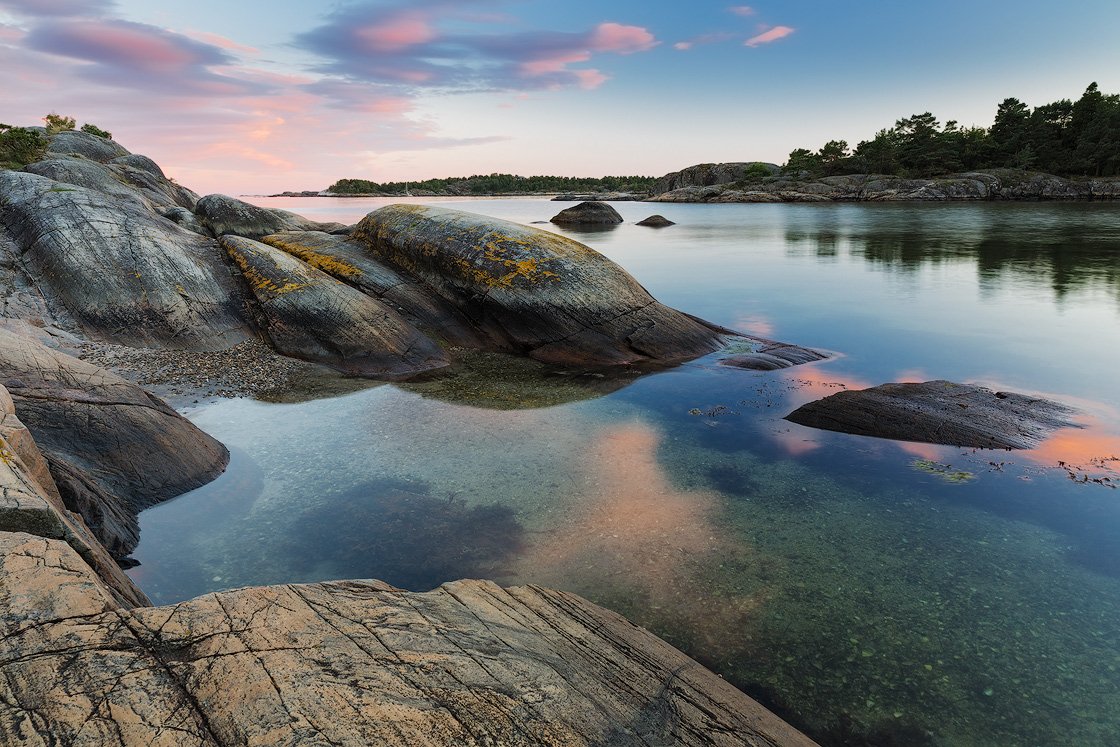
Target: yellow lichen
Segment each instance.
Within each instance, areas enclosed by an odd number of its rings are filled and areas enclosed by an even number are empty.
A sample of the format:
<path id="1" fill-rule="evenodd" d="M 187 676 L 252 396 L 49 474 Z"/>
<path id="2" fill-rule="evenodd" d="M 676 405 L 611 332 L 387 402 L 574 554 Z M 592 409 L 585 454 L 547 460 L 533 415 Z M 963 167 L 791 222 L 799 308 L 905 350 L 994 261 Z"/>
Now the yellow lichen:
<path id="1" fill-rule="evenodd" d="M 246 280 L 252 289 L 276 296 L 283 295 L 309 286 L 307 283 L 299 283 L 287 278 L 279 283 L 268 277 L 252 266 L 241 252 L 232 248 L 227 248 L 228 252 L 238 266 Z"/>
<path id="2" fill-rule="evenodd" d="M 295 257 L 320 270 L 332 275 L 350 280 L 356 280 L 362 276 L 362 270 L 349 263 L 332 256 L 324 254 L 304 245 L 272 237 L 267 242 L 273 246 Z"/>

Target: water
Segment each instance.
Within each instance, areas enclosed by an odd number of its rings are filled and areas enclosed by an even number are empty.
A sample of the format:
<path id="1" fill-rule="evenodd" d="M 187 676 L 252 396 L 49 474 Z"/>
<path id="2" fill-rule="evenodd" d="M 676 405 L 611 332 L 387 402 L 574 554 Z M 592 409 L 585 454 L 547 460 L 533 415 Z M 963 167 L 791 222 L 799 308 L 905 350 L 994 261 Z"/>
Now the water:
<path id="1" fill-rule="evenodd" d="M 620 262 L 661 301 L 725 325 L 841 354 L 821 363 L 768 374 L 720 368 L 709 358 L 645 377 L 577 376 L 502 356 L 477 355 L 444 379 L 400 385 L 354 382 L 347 394 L 310 387 L 275 402 L 223 401 L 192 411 L 189 417 L 232 448 L 231 469 L 212 484 L 143 513 L 134 579 L 161 604 L 242 585 L 370 576 L 418 591 L 463 576 L 568 588 L 624 614 L 688 652 L 827 744 L 964 745 L 1111 745 L 1120 743 L 1120 491 L 1108 487 L 1120 483 L 1120 205 L 665 205 L 617 203 L 627 225 L 573 236 Z M 888 441 L 815 431 L 780 419 L 799 404 L 847 387 L 943 378 L 1050 396 L 1082 409 L 1082 429 L 1067 429 L 1030 452 L 989 452 Z M 387 200 L 259 199 L 319 219 L 350 222 Z M 525 222 L 548 219 L 563 204 L 524 200 L 458 200 L 460 208 Z M 679 223 L 661 231 L 631 224 L 655 211 Z"/>

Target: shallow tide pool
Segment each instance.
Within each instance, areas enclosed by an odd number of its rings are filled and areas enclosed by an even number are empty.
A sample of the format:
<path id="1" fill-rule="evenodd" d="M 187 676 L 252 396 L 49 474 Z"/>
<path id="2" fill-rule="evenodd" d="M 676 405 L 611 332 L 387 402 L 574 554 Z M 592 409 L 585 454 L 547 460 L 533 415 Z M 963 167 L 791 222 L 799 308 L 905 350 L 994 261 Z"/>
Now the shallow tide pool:
<path id="1" fill-rule="evenodd" d="M 710 358 L 645 376 L 574 373 L 495 355 L 473 355 L 444 376 L 416 384 L 310 381 L 276 401 L 226 400 L 198 407 L 187 415 L 232 450 L 228 473 L 205 487 L 144 512 L 132 576 L 158 604 L 243 585 L 370 577 L 419 591 L 459 577 L 490 577 L 503 584 L 537 583 L 577 592 L 644 625 L 711 667 L 825 744 L 966 745 L 1111 745 L 1120 742 L 1120 490 L 1120 278 L 1120 205 L 689 205 L 616 203 L 627 223 L 605 231 L 566 232 L 622 264 L 661 301 L 723 325 L 839 354 L 821 363 L 764 373 L 721 368 Z M 936 377 L 1046 395 L 1080 408 L 1082 428 L 1064 430 L 1030 452 L 994 452 L 888 441 L 816 431 L 781 419 L 801 403 L 847 388 Z M 352 222 L 387 199 L 257 199 L 318 219 Z M 537 199 L 456 200 L 455 207 L 526 223 L 547 219 L 565 205 Z M 632 224 L 655 211 L 679 224 L 660 231 Z"/>

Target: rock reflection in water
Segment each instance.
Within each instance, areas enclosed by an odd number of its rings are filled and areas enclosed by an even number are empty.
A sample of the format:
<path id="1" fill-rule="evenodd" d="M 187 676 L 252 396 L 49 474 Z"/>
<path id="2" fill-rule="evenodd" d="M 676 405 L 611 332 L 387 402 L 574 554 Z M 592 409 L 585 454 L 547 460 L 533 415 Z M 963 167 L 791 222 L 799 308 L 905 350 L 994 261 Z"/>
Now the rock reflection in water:
<path id="1" fill-rule="evenodd" d="M 506 575 L 505 565 L 523 546 L 523 530 L 511 508 L 495 504 L 467 506 L 453 494 L 445 497 L 434 496 L 413 484 L 384 480 L 363 484 L 330 502 L 314 506 L 299 517 L 301 532 L 286 534 L 283 549 L 299 572 L 315 571 L 317 577 L 351 576 L 377 579 L 411 591 L 428 591 L 447 581 L 463 578 L 500 579 Z"/>

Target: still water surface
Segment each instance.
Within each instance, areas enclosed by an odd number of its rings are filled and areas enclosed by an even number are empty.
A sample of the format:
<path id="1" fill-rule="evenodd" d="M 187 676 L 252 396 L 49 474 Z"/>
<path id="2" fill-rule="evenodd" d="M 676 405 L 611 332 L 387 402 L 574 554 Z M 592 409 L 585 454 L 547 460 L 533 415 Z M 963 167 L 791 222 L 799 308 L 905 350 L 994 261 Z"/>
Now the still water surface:
<path id="1" fill-rule="evenodd" d="M 158 604 L 243 585 L 369 577 L 419 591 L 459 577 L 490 577 L 504 584 L 538 583 L 578 592 L 659 633 L 827 744 L 966 745 L 1114 745 L 1120 742 L 1120 489 L 1120 335 L 1120 205 L 617 205 L 627 222 L 610 230 L 570 234 L 623 265 L 661 301 L 732 328 L 840 353 L 826 362 L 765 373 L 720 368 L 707 358 L 643 378 L 577 375 L 497 356 L 476 356 L 448 376 L 420 383 L 313 382 L 275 402 L 224 400 L 190 412 L 193 421 L 231 447 L 229 471 L 210 485 L 144 513 L 134 578 Z M 815 431 L 780 419 L 801 403 L 849 387 L 936 378 L 1042 393 L 1082 409 L 1084 428 L 1065 430 L 1031 452 L 990 452 L 887 441 Z M 387 200 L 256 199 L 319 219 L 352 222 Z M 537 199 L 459 200 L 455 207 L 526 223 L 546 219 L 564 206 Z M 662 231 L 632 225 L 654 211 L 679 223 Z"/>

